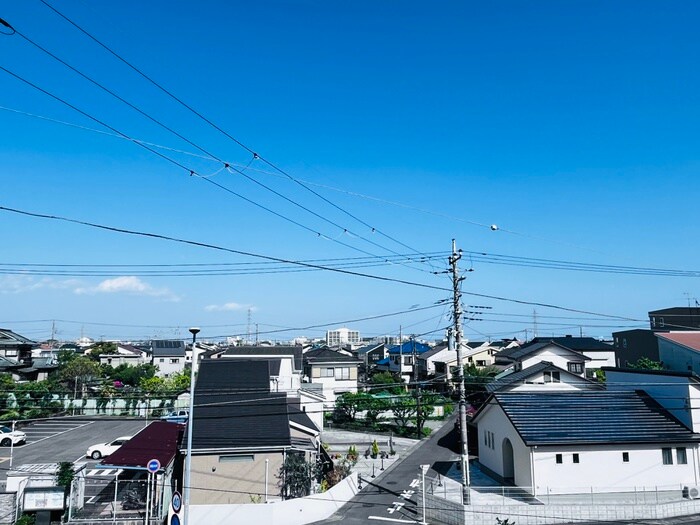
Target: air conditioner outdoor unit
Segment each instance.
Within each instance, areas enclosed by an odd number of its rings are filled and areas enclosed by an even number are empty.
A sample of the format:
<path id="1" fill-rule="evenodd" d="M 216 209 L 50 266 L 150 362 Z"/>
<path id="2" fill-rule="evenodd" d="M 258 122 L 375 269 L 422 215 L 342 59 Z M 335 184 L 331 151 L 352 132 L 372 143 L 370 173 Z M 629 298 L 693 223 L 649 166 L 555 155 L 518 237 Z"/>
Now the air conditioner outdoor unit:
<path id="1" fill-rule="evenodd" d="M 692 485 L 690 486 L 685 486 L 683 489 L 683 496 L 689 499 L 696 499 L 700 498 L 700 486 L 696 485 Z"/>

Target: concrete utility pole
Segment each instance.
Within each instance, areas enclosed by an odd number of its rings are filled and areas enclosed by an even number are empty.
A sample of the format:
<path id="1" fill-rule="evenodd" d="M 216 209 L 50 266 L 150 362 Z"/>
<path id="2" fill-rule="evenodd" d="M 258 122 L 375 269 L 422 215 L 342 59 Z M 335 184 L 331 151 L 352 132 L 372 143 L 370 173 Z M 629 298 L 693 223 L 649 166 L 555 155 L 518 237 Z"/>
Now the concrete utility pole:
<path id="1" fill-rule="evenodd" d="M 189 525 L 189 519 L 191 483 L 191 469 L 192 451 L 193 431 L 194 409 L 195 383 L 195 367 L 197 363 L 196 354 L 196 336 L 201 330 L 195 326 L 189 329 L 192 336 L 192 355 L 190 377 L 190 397 L 187 432 L 187 452 L 184 477 L 183 498 L 184 524 Z"/>
<path id="2" fill-rule="evenodd" d="M 462 251 L 457 252 L 454 238 L 452 241 L 452 254 L 449 259 L 450 268 L 452 273 L 453 289 L 453 315 L 454 321 L 455 343 L 457 353 L 459 401 L 459 418 L 461 449 L 461 455 L 460 460 L 461 464 L 462 482 L 463 504 L 470 504 L 470 496 L 469 491 L 470 481 L 466 419 L 466 402 L 464 376 L 464 370 L 462 348 L 462 318 L 460 284 L 465 278 L 459 276 L 457 262 L 461 259 Z"/>

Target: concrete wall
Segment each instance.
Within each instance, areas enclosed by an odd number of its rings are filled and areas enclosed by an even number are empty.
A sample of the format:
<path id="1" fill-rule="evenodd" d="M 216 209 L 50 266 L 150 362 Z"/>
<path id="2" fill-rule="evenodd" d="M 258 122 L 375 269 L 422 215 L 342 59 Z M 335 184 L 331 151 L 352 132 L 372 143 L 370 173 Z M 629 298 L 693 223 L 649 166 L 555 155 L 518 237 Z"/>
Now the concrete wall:
<path id="1" fill-rule="evenodd" d="M 278 480 L 277 475 L 283 462 L 283 452 L 252 452 L 247 455 L 254 457 L 249 461 L 243 456 L 247 453 L 231 454 L 193 455 L 192 461 L 191 490 L 191 500 L 193 505 L 200 505 L 205 502 L 213 504 L 252 504 L 251 497 L 255 498 L 260 497 L 264 502 L 265 492 L 265 485 L 266 459 L 270 460 L 267 467 L 268 477 L 267 491 L 269 498 L 279 499 L 280 490 L 277 484 Z M 231 461 L 233 456 L 237 456 L 238 461 Z"/>
<path id="2" fill-rule="evenodd" d="M 193 504 L 190 508 L 190 519 L 191 525 L 209 525 L 219 523 L 231 523 L 252 524 L 263 523 L 267 525 L 302 525 L 326 519 L 346 503 L 358 492 L 356 474 L 353 474 L 329 490 L 323 493 L 314 494 L 307 497 L 267 504 L 229 505 L 203 505 Z"/>

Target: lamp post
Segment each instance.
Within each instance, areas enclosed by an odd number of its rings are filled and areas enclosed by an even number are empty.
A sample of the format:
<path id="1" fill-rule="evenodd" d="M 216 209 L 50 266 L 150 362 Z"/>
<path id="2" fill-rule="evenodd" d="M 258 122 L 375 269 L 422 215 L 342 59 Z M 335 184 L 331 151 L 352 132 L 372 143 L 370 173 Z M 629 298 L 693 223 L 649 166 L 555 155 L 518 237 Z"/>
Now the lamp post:
<path id="1" fill-rule="evenodd" d="M 192 437 L 193 432 L 195 383 L 196 345 L 196 337 L 200 330 L 198 327 L 192 327 L 189 330 L 192 335 L 192 353 L 190 383 L 190 395 L 189 412 L 187 432 L 187 447 L 186 456 L 185 475 L 183 493 L 184 521 L 185 525 L 189 525 L 190 490 L 191 478 Z"/>
<path id="2" fill-rule="evenodd" d="M 425 494 L 426 494 L 425 487 L 425 475 L 431 465 L 425 464 L 420 465 L 421 472 L 422 496 L 422 521 L 419 523 L 422 525 L 427 525 L 426 517 L 426 513 Z"/>

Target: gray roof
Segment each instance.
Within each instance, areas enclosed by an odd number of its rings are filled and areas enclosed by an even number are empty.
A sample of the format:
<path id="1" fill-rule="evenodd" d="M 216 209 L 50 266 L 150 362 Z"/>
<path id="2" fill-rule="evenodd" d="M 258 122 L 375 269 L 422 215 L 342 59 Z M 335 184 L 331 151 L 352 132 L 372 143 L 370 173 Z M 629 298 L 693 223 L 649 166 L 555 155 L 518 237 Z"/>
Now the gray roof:
<path id="1" fill-rule="evenodd" d="M 378 344 L 374 344 L 368 345 L 361 347 L 354 351 L 357 355 L 361 355 L 383 347 L 385 346 L 383 342 Z"/>
<path id="2" fill-rule="evenodd" d="M 540 374 L 545 371 L 556 371 L 573 376 L 582 381 L 588 382 L 592 385 L 596 385 L 595 381 L 590 381 L 568 371 L 556 366 L 550 362 L 543 361 L 524 369 L 509 374 L 486 385 L 486 389 L 490 392 L 495 392 L 502 389 L 507 386 L 526 381 L 530 377 Z"/>
<path id="3" fill-rule="evenodd" d="M 321 431 L 318 428 L 309 417 L 306 412 L 299 409 L 290 405 L 288 406 L 289 420 L 308 429 L 316 431 Z"/>
<path id="4" fill-rule="evenodd" d="M 195 400 L 200 392 L 235 393 L 251 393 L 255 392 L 270 393 L 270 363 L 266 360 L 210 359 L 200 361 L 195 390 Z"/>
<path id="5" fill-rule="evenodd" d="M 297 345 L 295 346 L 231 346 L 225 351 L 222 357 L 234 355 L 250 355 L 275 357 L 292 355 L 294 359 L 294 366 L 295 370 L 302 370 L 302 347 Z"/>
<path id="6" fill-rule="evenodd" d="M 503 350 L 496 355 L 499 357 L 505 357 L 514 361 L 518 361 L 530 355 L 538 352 L 548 346 L 553 345 L 575 354 L 584 360 L 590 360 L 592 359 L 570 348 L 551 340 L 537 342 L 526 346 Z"/>
<path id="7" fill-rule="evenodd" d="M 329 363 L 340 362 L 350 364 L 358 364 L 361 362 L 354 357 L 326 348 L 318 348 L 320 349 L 310 350 L 304 354 L 304 359 L 308 364 L 325 363 Z"/>
<path id="8" fill-rule="evenodd" d="M 152 340 L 151 345 L 152 357 L 184 357 L 186 354 L 186 347 L 184 341 L 180 340 Z"/>
<path id="9" fill-rule="evenodd" d="M 38 343 L 16 333 L 9 329 L 0 328 L 0 347 L 8 347 L 13 348 L 19 345 L 29 345 L 34 346 Z"/>
<path id="10" fill-rule="evenodd" d="M 579 391 L 566 393 L 538 392 L 506 392 L 493 394 L 491 399 L 476 413 L 475 420 L 489 404 L 498 403 L 527 446 L 542 445 L 565 445 L 657 443 L 669 445 L 675 443 L 700 441 L 700 435 L 689 430 L 643 391 L 622 391 L 616 392 Z"/>
<path id="11" fill-rule="evenodd" d="M 417 357 L 418 360 L 425 360 L 441 352 L 447 348 L 446 346 L 438 346 L 426 351 L 419 355 Z M 456 356 L 456 351 L 454 353 Z"/>
<path id="12" fill-rule="evenodd" d="M 615 350 L 613 346 L 609 344 L 592 337 L 583 337 L 566 336 L 562 337 L 551 337 L 547 338 L 543 337 L 537 337 L 532 340 L 531 343 L 547 342 L 553 342 L 569 349 L 581 352 L 584 351 L 610 351 Z"/>

